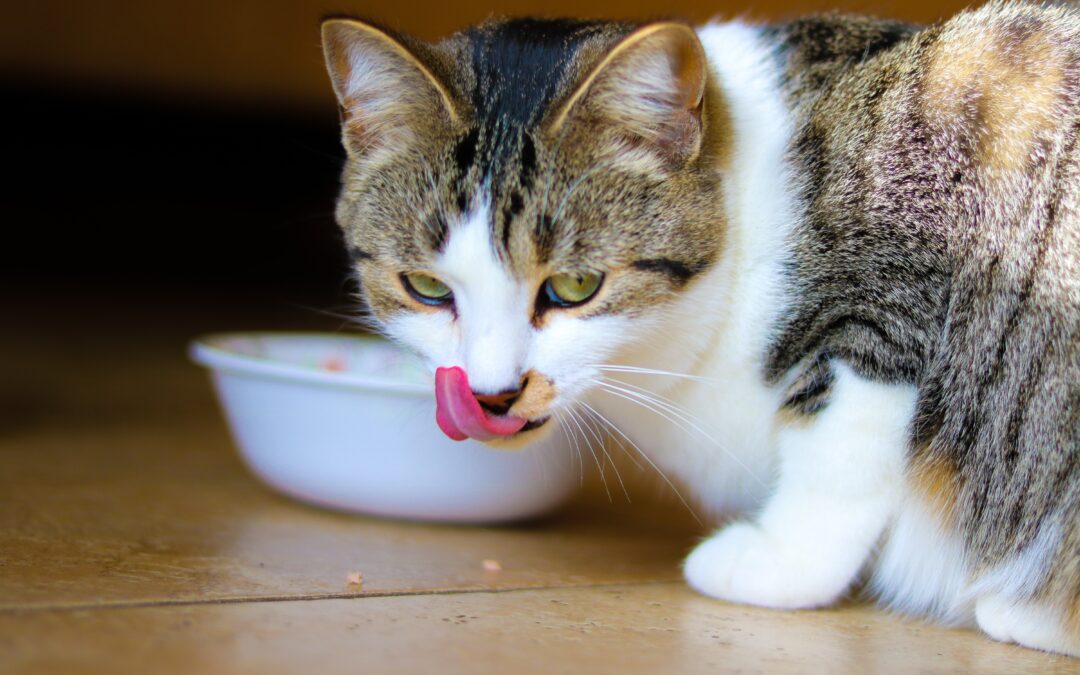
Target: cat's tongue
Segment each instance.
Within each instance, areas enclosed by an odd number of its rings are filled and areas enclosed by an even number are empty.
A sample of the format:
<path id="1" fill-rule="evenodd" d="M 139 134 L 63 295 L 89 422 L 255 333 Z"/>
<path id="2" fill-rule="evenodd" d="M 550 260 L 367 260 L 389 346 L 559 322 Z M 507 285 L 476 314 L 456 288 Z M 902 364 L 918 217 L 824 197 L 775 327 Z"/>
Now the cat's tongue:
<path id="1" fill-rule="evenodd" d="M 483 410 L 471 391 L 465 371 L 461 367 L 437 367 L 435 379 L 436 399 L 437 406 L 436 421 L 441 430 L 453 440 L 464 440 L 468 438 L 485 441 L 514 434 L 526 424 L 526 419 L 510 416 L 490 416 Z"/>

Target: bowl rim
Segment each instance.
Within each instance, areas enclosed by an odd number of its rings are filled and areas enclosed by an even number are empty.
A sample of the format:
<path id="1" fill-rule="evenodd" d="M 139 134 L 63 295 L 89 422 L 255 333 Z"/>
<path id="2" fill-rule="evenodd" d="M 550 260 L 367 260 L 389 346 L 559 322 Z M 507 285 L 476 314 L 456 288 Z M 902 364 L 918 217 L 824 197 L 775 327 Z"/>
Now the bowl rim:
<path id="1" fill-rule="evenodd" d="M 279 340 L 296 338 L 327 340 L 338 342 L 363 342 L 383 344 L 395 349 L 402 349 L 386 339 L 375 336 L 356 334 L 343 335 L 325 332 L 287 331 L 234 331 L 204 334 L 193 339 L 189 345 L 188 354 L 193 361 L 213 371 L 256 376 L 294 382 L 303 382 L 339 388 L 356 389 L 387 393 L 434 397 L 433 385 L 423 384 L 348 372 L 332 372 L 241 353 L 225 348 L 222 343 L 229 340 L 244 339 L 260 339 Z"/>

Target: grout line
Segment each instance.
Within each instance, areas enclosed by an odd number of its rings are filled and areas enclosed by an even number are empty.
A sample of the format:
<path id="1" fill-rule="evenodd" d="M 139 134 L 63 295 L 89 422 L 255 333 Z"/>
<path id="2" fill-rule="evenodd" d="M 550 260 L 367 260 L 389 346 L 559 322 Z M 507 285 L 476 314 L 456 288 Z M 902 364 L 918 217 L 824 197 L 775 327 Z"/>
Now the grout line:
<path id="1" fill-rule="evenodd" d="M 681 583 L 680 579 L 635 581 L 553 586 L 525 586 L 494 588 L 436 589 L 413 591 L 340 592 L 285 595 L 228 596 L 209 599 L 169 599 L 46 604 L 27 606 L 0 606 L 0 615 L 22 615 L 42 613 L 156 608 L 279 602 L 304 602 L 325 600 L 381 598 L 418 596 L 515 593 L 524 591 L 563 590 L 577 590 L 598 588 L 653 586 Z"/>

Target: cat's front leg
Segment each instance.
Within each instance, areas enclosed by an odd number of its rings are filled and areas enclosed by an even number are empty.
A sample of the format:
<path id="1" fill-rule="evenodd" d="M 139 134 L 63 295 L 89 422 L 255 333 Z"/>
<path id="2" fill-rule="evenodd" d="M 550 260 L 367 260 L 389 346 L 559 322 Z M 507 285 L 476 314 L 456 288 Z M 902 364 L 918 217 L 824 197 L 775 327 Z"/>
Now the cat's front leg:
<path id="1" fill-rule="evenodd" d="M 786 423 L 778 434 L 780 471 L 776 489 L 755 520 L 732 523 L 701 543 L 688 557 L 684 570 L 689 584 L 702 593 L 730 601 L 782 608 L 803 608 L 827 605 L 841 597 L 858 575 L 896 507 L 900 496 L 908 431 L 916 396 L 914 387 L 874 383 L 859 376 L 842 364 L 837 363 L 829 405 L 812 417 Z"/>

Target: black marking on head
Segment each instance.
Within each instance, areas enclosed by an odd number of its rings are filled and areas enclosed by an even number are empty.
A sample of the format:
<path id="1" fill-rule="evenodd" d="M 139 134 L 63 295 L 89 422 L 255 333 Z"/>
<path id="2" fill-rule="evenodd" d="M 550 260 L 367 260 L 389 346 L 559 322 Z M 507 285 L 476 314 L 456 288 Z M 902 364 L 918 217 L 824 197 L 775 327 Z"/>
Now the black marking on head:
<path id="1" fill-rule="evenodd" d="M 503 210 L 503 249 L 508 251 L 511 228 L 510 227 L 513 220 L 524 208 L 524 199 L 519 191 L 515 190 L 511 192 L 509 205 Z"/>
<path id="2" fill-rule="evenodd" d="M 510 208 L 510 212 L 511 216 L 516 216 L 520 213 L 524 206 L 524 201 L 521 192 L 515 191 L 511 193 Z"/>
<path id="3" fill-rule="evenodd" d="M 479 139 L 479 128 L 473 128 L 458 142 L 455 148 L 454 153 L 455 162 L 462 176 L 468 172 L 475 160 L 477 152 Z"/>
<path id="4" fill-rule="evenodd" d="M 463 214 L 467 212 L 469 204 L 468 194 L 463 186 L 458 191 L 456 198 L 456 204 L 459 212 Z"/>
<path id="5" fill-rule="evenodd" d="M 520 183 L 523 188 L 527 189 L 531 186 L 537 165 L 537 160 L 535 144 L 532 138 L 529 134 L 525 134 L 523 138 L 521 152 L 521 170 Z"/>
<path id="6" fill-rule="evenodd" d="M 499 253 L 500 257 L 505 252 L 509 253 L 509 245 L 511 234 L 511 217 L 504 217 L 504 223 L 502 229 L 502 248 Z"/>
<path id="7" fill-rule="evenodd" d="M 700 265 L 689 265 L 685 263 L 665 258 L 657 258 L 653 259 L 645 259 L 633 261 L 630 266 L 636 270 L 659 273 L 668 276 L 677 284 L 683 285 L 703 270 Z"/>
<path id="8" fill-rule="evenodd" d="M 472 31 L 473 49 L 472 53 L 476 84 L 472 101 L 477 116 L 486 130 L 490 130 L 501 124 L 527 130 L 534 126 L 550 101 L 558 92 L 563 75 L 581 41 L 604 27 L 606 23 L 566 19 L 519 18 Z"/>
<path id="9" fill-rule="evenodd" d="M 374 257 L 372 254 L 357 247 L 349 247 L 347 251 L 350 259 L 355 263 L 373 259 Z"/>
<path id="10" fill-rule="evenodd" d="M 486 175 L 498 174 L 505 166 L 507 159 L 518 151 L 535 159 L 535 148 L 526 133 L 537 126 L 542 115 L 560 92 L 562 80 L 582 41 L 609 27 L 611 23 L 565 19 L 521 18 L 475 28 L 468 33 L 472 43 L 472 64 L 476 84 L 470 98 L 480 130 L 481 147 L 479 153 Z M 501 183 L 500 176 L 494 175 L 493 185 Z"/>
<path id="11" fill-rule="evenodd" d="M 471 65 L 475 83 L 469 95 L 477 131 L 476 149 L 471 158 L 481 174 L 473 177 L 474 184 L 485 184 L 490 187 L 492 202 L 503 202 L 503 190 L 517 190 L 524 194 L 531 190 L 539 169 L 539 155 L 534 134 L 546 113 L 565 92 L 567 75 L 581 47 L 590 40 L 609 36 L 613 42 L 621 31 L 628 32 L 634 28 L 631 24 L 567 19 L 520 18 L 485 24 L 469 29 L 466 34 L 471 44 Z M 511 218 L 506 214 L 518 209 L 511 204 L 509 211 L 504 210 L 501 218 L 492 218 L 492 240 L 504 242 L 499 257 L 510 255 L 506 247 L 511 239 Z M 470 158 L 468 153 L 462 153 L 456 158 L 463 161 Z"/>

